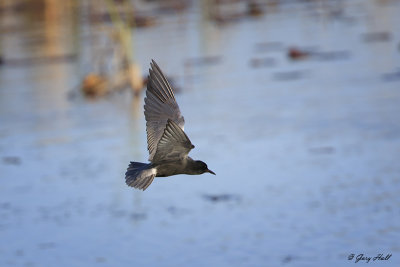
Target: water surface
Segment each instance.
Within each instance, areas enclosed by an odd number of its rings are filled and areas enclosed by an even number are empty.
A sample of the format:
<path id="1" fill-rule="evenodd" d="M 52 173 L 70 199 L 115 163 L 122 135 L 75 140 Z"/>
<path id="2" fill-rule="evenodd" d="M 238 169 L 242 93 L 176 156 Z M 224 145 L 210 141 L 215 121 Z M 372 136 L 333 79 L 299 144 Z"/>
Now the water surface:
<path id="1" fill-rule="evenodd" d="M 293 2 L 271 7 L 263 16 L 220 25 L 202 19 L 200 7 L 194 4 L 181 14 L 158 14 L 158 25 L 135 30 L 133 47 L 136 60 L 146 74 L 151 59 L 155 59 L 168 76 L 173 78 L 180 90 L 176 97 L 186 121 L 185 130 L 196 147 L 191 153 L 192 158 L 204 160 L 217 175 L 188 176 L 184 175 L 158 179 L 144 192 L 127 187 L 124 182 L 124 174 L 130 160 L 146 161 L 148 156 L 143 111 L 143 95 L 135 99 L 129 91 L 118 92 L 96 100 L 85 99 L 78 90 L 81 80 L 103 55 L 97 51 L 108 38 L 97 26 L 89 25 L 86 19 L 87 5 L 66 8 L 62 18 L 54 23 L 50 14 L 35 18 L 2 14 L 2 25 L 17 26 L 18 30 L 1 34 L 1 51 L 6 63 L 0 69 L 0 266 L 236 266 L 341 266 L 354 262 L 347 259 L 350 253 L 374 256 L 380 253 L 393 255 L 385 264 L 390 267 L 400 265 L 400 237 L 400 165 L 399 80 L 400 6 L 398 1 L 330 1 L 328 6 Z M 286 56 L 290 46 L 314 52 L 312 56 L 301 60 L 292 60 Z M 20 59 L 59 55 L 72 56 L 50 62 L 25 62 Z M 212 58 L 200 64 L 198 58 Z M 74 7 L 82 11 L 77 16 Z"/>

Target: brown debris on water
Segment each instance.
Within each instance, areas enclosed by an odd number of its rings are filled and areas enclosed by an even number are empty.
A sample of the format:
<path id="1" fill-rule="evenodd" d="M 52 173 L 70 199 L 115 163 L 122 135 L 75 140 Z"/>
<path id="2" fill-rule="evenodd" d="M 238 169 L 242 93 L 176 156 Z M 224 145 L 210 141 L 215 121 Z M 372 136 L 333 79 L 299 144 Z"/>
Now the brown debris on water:
<path id="1" fill-rule="evenodd" d="M 249 1 L 247 5 L 247 13 L 249 16 L 258 17 L 263 15 L 264 11 L 261 4 L 256 1 Z"/>
<path id="2" fill-rule="evenodd" d="M 345 59 L 349 59 L 351 54 L 350 51 L 345 50 L 339 51 L 317 51 L 317 48 L 313 47 L 308 48 L 304 48 L 290 47 L 287 52 L 287 57 L 292 60 L 295 61 L 300 60 L 311 59 L 325 61 L 341 60 Z"/>
<path id="3" fill-rule="evenodd" d="M 311 54 L 310 52 L 296 47 L 291 47 L 288 49 L 287 56 L 292 60 L 299 60 L 304 59 L 310 56 Z"/>
<path id="4" fill-rule="evenodd" d="M 189 5 L 189 2 L 184 0 L 171 0 L 169 1 L 160 1 L 159 0 L 157 9 L 158 13 L 167 14 L 172 14 L 181 13 L 188 9 Z"/>
<path id="5" fill-rule="evenodd" d="M 136 15 L 131 19 L 129 24 L 130 24 L 131 27 L 144 28 L 154 26 L 157 24 L 157 20 L 156 17 L 147 15 Z"/>
<path id="6" fill-rule="evenodd" d="M 157 21 L 156 17 L 150 14 L 136 11 L 136 9 L 132 7 L 128 7 L 125 11 L 121 5 L 116 5 L 115 15 L 117 15 L 120 20 L 131 27 L 143 28 L 150 27 L 156 25 Z M 91 23 L 95 24 L 102 23 L 113 23 L 113 15 L 109 11 L 103 10 L 105 11 L 97 11 L 90 14 L 89 18 Z"/>
<path id="7" fill-rule="evenodd" d="M 215 1 L 208 1 L 207 4 L 203 5 L 204 11 L 208 19 L 216 23 L 217 25 L 222 26 L 230 23 L 237 22 L 247 16 L 247 10 L 242 8 L 243 6 L 240 5 L 239 1 L 235 0 L 219 0 Z"/>
<path id="8" fill-rule="evenodd" d="M 145 84 L 140 67 L 136 64 L 129 64 L 126 69 L 112 75 L 102 75 L 94 73 L 91 73 L 85 76 L 82 81 L 81 88 L 82 93 L 87 97 L 95 98 L 104 96 L 110 93 L 118 91 L 125 89 L 129 87 L 132 91 L 135 96 L 139 95 L 143 89 Z"/>
<path id="9" fill-rule="evenodd" d="M 83 80 L 81 85 L 81 89 L 84 95 L 88 97 L 97 97 L 102 96 L 108 93 L 109 91 L 109 86 L 107 79 L 103 76 L 97 75 L 99 74 L 89 73 Z"/>

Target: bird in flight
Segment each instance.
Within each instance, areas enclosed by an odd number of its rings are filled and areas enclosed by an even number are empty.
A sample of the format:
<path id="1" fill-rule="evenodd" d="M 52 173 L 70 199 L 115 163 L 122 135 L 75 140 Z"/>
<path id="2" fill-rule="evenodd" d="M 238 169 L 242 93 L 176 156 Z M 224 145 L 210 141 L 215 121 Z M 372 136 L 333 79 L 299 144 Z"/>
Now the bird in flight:
<path id="1" fill-rule="evenodd" d="M 180 111 L 172 89 L 169 83 L 156 62 L 152 60 L 149 72 L 146 94 L 144 109 L 144 113 L 146 121 L 147 140 L 150 163 L 130 162 L 129 166 L 125 174 L 126 185 L 139 189 L 144 190 L 153 182 L 154 177 L 165 177 L 180 174 L 198 175 L 207 172 L 215 175 L 214 172 L 208 169 L 207 164 L 199 160 L 194 160 L 187 155 L 194 146 L 184 131 L 184 119 Z"/>

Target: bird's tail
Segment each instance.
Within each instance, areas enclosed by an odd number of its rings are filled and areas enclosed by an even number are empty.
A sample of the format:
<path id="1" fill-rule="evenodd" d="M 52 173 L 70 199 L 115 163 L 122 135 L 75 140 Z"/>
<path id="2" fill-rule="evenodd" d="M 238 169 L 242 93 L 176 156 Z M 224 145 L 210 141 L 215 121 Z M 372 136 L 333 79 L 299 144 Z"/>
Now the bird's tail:
<path id="1" fill-rule="evenodd" d="M 127 185 L 144 191 L 152 182 L 156 174 L 156 169 L 151 167 L 150 164 L 143 163 L 137 162 L 130 162 L 129 166 L 125 174 L 126 183 Z"/>

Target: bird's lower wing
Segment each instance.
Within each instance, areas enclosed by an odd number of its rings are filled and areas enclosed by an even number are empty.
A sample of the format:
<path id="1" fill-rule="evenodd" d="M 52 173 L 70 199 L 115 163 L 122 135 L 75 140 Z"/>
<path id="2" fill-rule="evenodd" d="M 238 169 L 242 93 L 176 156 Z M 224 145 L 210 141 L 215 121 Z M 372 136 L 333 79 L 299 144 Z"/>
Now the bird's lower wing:
<path id="1" fill-rule="evenodd" d="M 189 139 L 185 133 L 176 123 L 171 120 L 168 120 L 163 134 L 161 138 L 158 143 L 157 147 L 156 152 L 153 158 L 153 162 L 170 161 L 182 158 L 187 156 L 190 151 L 194 146 Z"/>

